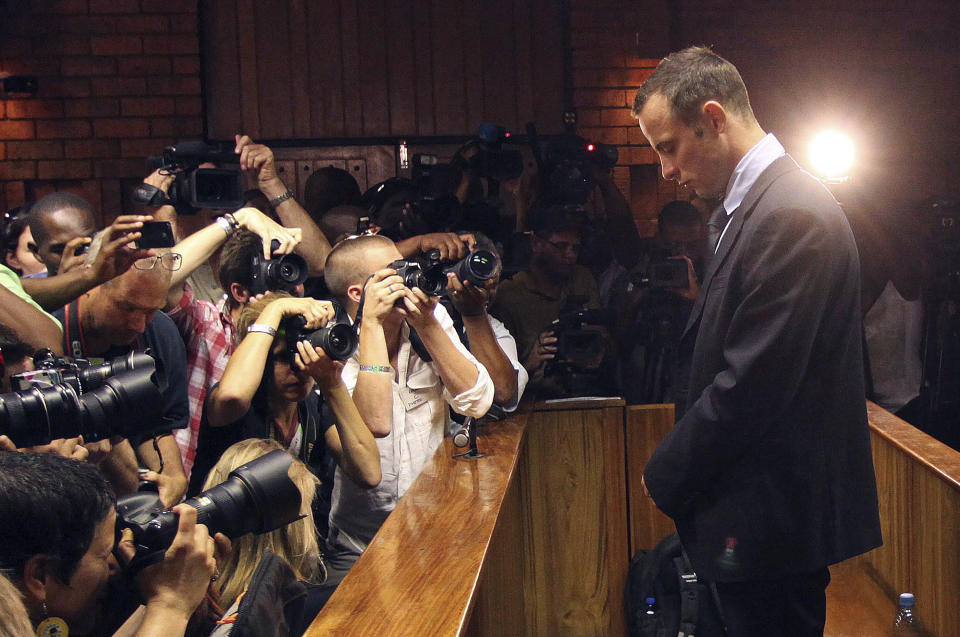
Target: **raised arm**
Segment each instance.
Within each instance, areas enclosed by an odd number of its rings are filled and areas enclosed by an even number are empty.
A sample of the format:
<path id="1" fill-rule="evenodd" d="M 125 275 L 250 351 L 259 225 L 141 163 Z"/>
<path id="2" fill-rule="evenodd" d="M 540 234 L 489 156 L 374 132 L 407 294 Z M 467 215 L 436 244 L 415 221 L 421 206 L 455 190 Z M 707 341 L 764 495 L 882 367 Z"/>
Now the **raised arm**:
<path id="1" fill-rule="evenodd" d="M 255 174 L 259 188 L 270 202 L 285 227 L 302 229 L 302 241 L 296 251 L 307 261 L 310 276 L 318 276 L 322 274 L 326 257 L 331 247 L 325 236 L 315 222 L 294 197 L 279 177 L 275 167 L 273 151 L 267 146 L 255 143 L 246 135 L 235 135 L 236 145 L 235 152 L 239 153 L 241 169 Z"/>

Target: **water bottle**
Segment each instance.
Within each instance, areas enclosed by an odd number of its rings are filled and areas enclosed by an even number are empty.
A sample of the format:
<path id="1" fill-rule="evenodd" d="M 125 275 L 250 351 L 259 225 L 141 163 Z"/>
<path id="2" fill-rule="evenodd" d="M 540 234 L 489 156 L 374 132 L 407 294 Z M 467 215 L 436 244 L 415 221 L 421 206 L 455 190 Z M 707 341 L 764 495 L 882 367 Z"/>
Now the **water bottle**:
<path id="1" fill-rule="evenodd" d="M 656 608 L 656 598 L 648 596 L 645 600 L 646 608 L 640 620 L 640 634 L 643 637 L 658 637 L 659 631 L 659 617 Z"/>
<path id="2" fill-rule="evenodd" d="M 914 613 L 915 599 L 914 595 L 910 593 L 902 593 L 899 598 L 899 606 L 897 615 L 894 622 L 893 635 L 898 636 L 908 636 L 913 637 L 921 635 L 916 617 Z"/>

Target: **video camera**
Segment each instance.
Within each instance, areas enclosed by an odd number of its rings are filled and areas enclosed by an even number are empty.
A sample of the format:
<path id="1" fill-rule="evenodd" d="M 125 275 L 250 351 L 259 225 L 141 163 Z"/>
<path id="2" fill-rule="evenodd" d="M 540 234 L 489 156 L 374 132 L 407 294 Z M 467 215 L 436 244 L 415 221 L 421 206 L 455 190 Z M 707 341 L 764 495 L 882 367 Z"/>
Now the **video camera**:
<path id="1" fill-rule="evenodd" d="M 523 171 L 523 161 L 521 153 L 516 150 L 505 150 L 502 146 L 510 141 L 511 133 L 504 127 L 489 123 L 481 123 L 478 127 L 477 137 L 458 150 L 454 161 L 463 161 L 473 172 L 478 177 L 502 181 L 519 178 Z M 477 149 L 470 157 L 465 157 L 466 150 Z"/>
<path id="2" fill-rule="evenodd" d="M 451 263 L 441 261 L 439 250 L 433 249 L 426 252 L 420 260 L 399 260 L 392 263 L 387 267 L 395 269 L 407 288 L 417 287 L 430 296 L 442 296 L 446 289 L 448 273 L 453 273 L 463 282 L 470 281 L 473 285 L 481 286 L 500 273 L 502 266 L 500 258 L 495 252 L 483 249 L 474 250 L 462 259 Z"/>
<path id="3" fill-rule="evenodd" d="M 92 442 L 115 436 L 134 437 L 141 431 L 144 418 L 161 418 L 162 401 L 155 374 L 157 364 L 149 354 L 132 353 L 95 366 L 83 359 L 72 359 L 54 356 L 49 349 L 38 351 L 34 359 L 37 369 L 12 376 L 11 381 L 15 392 L 0 395 L 0 434 L 7 434 L 19 448 L 46 444 L 55 439 L 83 436 L 85 442 Z"/>
<path id="4" fill-rule="evenodd" d="M 161 156 L 152 156 L 147 159 L 148 171 L 159 169 L 175 174 L 175 179 L 169 190 L 166 200 L 156 188 L 142 183 L 134 192 L 134 200 L 145 205 L 158 206 L 168 203 L 176 207 L 180 214 L 190 214 L 201 208 L 234 210 L 243 206 L 245 189 L 243 176 L 239 168 L 199 168 L 202 163 L 235 164 L 239 163 L 239 155 L 233 152 L 233 145 L 225 143 L 210 144 L 203 142 L 186 142 L 164 148 Z"/>
<path id="5" fill-rule="evenodd" d="M 230 473 L 228 480 L 186 501 L 198 511 L 198 524 L 206 524 L 211 535 L 220 532 L 232 540 L 250 533 L 261 534 L 275 530 L 300 518 L 302 495 L 288 474 L 293 457 L 285 451 L 276 450 L 239 467 Z M 171 510 L 165 509 L 156 493 L 145 491 L 118 498 L 116 508 L 117 514 L 116 531 L 117 537 L 124 528 L 133 530 L 136 554 L 127 567 L 135 573 L 147 566 L 162 561 L 177 532 L 178 516 Z"/>
<path id="6" fill-rule="evenodd" d="M 664 257 L 650 262 L 647 266 L 645 271 L 635 270 L 631 273 L 629 283 L 631 288 L 652 289 L 689 288 L 690 281 L 686 261 L 679 257 Z"/>
<path id="7" fill-rule="evenodd" d="M 333 320 L 327 322 L 323 327 L 313 330 L 305 330 L 306 319 L 301 315 L 286 318 L 280 324 L 285 333 L 286 345 L 292 365 L 297 353 L 296 343 L 305 340 L 312 346 L 321 347 L 328 357 L 334 360 L 343 361 L 349 358 L 356 351 L 358 344 L 358 336 L 354 327 L 350 322 L 342 308 L 336 301 L 332 301 L 335 309 L 335 316 Z"/>
<path id="8" fill-rule="evenodd" d="M 590 193 L 597 185 L 591 173 L 591 165 L 603 170 L 609 170 L 617 163 L 619 155 L 616 146 L 590 142 L 572 133 L 551 139 L 541 159 L 541 167 L 544 184 L 543 192 L 547 194 L 551 202 L 585 204 Z"/>
<path id="9" fill-rule="evenodd" d="M 296 286 L 305 282 L 308 277 L 308 267 L 306 261 L 300 256 L 292 253 L 283 255 L 278 258 L 264 259 L 261 252 L 257 251 L 251 258 L 251 283 L 250 294 L 254 295 L 273 290 L 279 290 L 292 291 Z M 281 246 L 277 239 L 272 239 L 271 244 L 271 255 Z"/>

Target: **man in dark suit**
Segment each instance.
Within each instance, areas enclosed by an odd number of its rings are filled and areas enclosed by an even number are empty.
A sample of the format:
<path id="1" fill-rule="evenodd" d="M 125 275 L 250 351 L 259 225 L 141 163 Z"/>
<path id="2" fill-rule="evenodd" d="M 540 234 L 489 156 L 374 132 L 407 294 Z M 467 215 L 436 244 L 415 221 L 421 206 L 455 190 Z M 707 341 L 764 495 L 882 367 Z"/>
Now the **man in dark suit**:
<path id="1" fill-rule="evenodd" d="M 691 363 L 685 410 L 644 469 L 644 481 L 657 506 L 673 519 L 698 576 L 714 585 L 728 635 L 823 635 L 828 565 L 872 549 L 881 543 L 875 482 L 865 408 L 861 347 L 858 255 L 852 233 L 838 204 L 819 182 L 800 169 L 775 138 L 759 127 L 737 68 L 705 48 L 695 47 L 667 56 L 638 92 L 633 109 L 643 132 L 660 157 L 664 177 L 693 188 L 700 197 L 722 201 L 711 218 L 718 237 L 680 347 Z"/>

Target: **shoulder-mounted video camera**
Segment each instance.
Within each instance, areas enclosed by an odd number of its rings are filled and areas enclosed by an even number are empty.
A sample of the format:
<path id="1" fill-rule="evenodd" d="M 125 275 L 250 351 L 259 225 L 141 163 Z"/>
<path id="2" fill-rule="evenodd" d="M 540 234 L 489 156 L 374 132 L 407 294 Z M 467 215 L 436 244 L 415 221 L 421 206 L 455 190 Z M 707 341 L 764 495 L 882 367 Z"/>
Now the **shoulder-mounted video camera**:
<path id="1" fill-rule="evenodd" d="M 608 313 L 601 309 L 574 309 L 562 312 L 552 323 L 551 328 L 557 339 L 557 354 L 553 364 L 579 368 L 585 368 L 602 359 L 605 351 L 605 338 L 602 329 L 608 322 Z"/>
<path id="2" fill-rule="evenodd" d="M 37 369 L 12 376 L 11 381 L 15 392 L 0 395 L 0 434 L 6 434 L 19 448 L 46 444 L 55 439 L 82 436 L 87 443 L 115 436 L 134 437 L 142 430 L 144 419 L 160 419 L 162 412 L 162 400 L 156 377 L 156 361 L 146 353 L 131 353 L 99 365 L 92 365 L 86 360 L 54 356 L 49 349 L 39 350 L 34 359 Z"/>
<path id="3" fill-rule="evenodd" d="M 163 148 L 161 156 L 148 156 L 147 163 L 149 171 L 159 169 L 174 174 L 175 178 L 166 198 L 159 189 L 143 183 L 134 190 L 134 200 L 142 204 L 153 206 L 168 204 L 175 206 L 180 214 L 191 214 L 201 208 L 235 210 L 243 205 L 245 188 L 243 176 L 239 168 L 223 168 L 223 164 L 239 164 L 239 155 L 233 152 L 233 145 L 225 143 L 185 142 Z M 214 163 L 221 167 L 213 168 L 199 168 L 202 163 Z"/>

